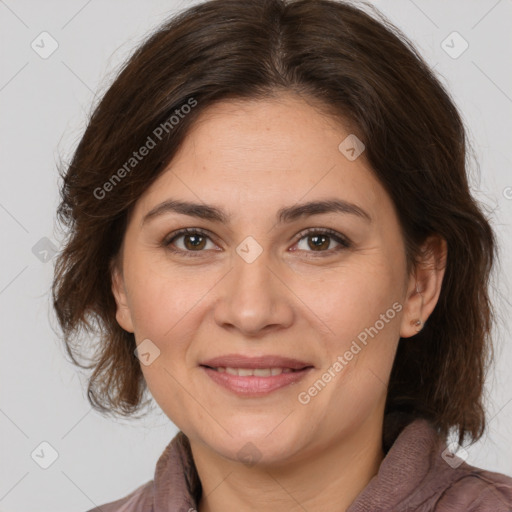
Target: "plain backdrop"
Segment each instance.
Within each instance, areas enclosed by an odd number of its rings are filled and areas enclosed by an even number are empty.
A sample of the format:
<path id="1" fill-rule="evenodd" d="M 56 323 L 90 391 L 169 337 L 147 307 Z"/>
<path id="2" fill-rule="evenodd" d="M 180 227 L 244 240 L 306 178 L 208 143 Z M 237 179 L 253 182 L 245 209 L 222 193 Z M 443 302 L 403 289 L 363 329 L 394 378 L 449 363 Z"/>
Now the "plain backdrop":
<path id="1" fill-rule="evenodd" d="M 86 117 L 97 94 L 103 92 L 120 65 L 151 30 L 172 13 L 192 5 L 193 1 L 135 0 L 80 0 L 56 1 L 0 0 L 0 163 L 0 313 L 1 317 L 0 458 L 0 511 L 79 512 L 122 497 L 152 478 L 157 459 L 178 430 L 158 408 L 144 420 L 122 421 L 104 417 L 91 410 L 85 395 L 86 378 L 66 360 L 62 343 L 51 328 L 55 323 L 49 300 L 54 251 L 60 246 L 54 221 L 58 197 L 57 161 L 69 158 L 84 130 Z M 512 79 L 511 63 L 512 44 L 512 2 L 508 0 L 435 0 L 380 0 L 374 4 L 411 38 L 451 93 L 462 114 L 480 166 L 470 171 L 473 192 L 487 207 L 501 244 L 501 267 L 497 270 L 496 286 L 502 296 L 510 296 L 511 259 L 512 177 L 511 169 Z M 500 322 L 495 334 L 497 364 L 487 383 L 489 431 L 478 443 L 467 448 L 469 464 L 512 475 L 512 349 L 510 341 L 510 304 L 498 302 Z M 57 46 L 50 56 L 41 55 Z M 40 467 L 56 458 L 47 469 Z"/>

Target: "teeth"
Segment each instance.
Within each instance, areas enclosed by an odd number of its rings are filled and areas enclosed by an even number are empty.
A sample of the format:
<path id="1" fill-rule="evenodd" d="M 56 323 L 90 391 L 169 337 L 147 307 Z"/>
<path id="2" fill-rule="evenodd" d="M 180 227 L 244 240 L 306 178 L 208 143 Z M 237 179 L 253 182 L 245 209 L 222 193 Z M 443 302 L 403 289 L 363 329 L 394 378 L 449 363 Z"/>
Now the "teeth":
<path id="1" fill-rule="evenodd" d="M 241 368 L 221 367 L 217 367 L 216 370 L 221 373 L 225 372 L 232 375 L 244 376 L 242 377 L 251 376 L 266 377 L 278 375 L 282 373 L 289 373 L 295 370 L 288 368 L 275 368 L 255 369 Z"/>

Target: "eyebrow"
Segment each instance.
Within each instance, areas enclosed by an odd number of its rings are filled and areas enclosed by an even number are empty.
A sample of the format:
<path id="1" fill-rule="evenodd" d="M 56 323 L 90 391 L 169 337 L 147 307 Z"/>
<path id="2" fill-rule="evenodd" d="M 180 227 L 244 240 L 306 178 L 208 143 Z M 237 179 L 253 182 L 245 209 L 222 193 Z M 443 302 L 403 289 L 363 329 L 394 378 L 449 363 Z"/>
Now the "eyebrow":
<path id="1" fill-rule="evenodd" d="M 340 213 L 353 215 L 363 219 L 370 223 L 372 222 L 371 216 L 364 210 L 355 204 L 339 199 L 331 199 L 314 201 L 283 208 L 278 211 L 276 216 L 277 224 L 290 223 L 300 218 L 315 215 L 329 213 Z M 167 213 L 176 213 L 214 222 L 225 224 L 229 224 L 230 217 L 223 209 L 216 206 L 177 200 L 169 199 L 156 206 L 145 215 L 141 223 L 141 226 L 152 219 Z"/>

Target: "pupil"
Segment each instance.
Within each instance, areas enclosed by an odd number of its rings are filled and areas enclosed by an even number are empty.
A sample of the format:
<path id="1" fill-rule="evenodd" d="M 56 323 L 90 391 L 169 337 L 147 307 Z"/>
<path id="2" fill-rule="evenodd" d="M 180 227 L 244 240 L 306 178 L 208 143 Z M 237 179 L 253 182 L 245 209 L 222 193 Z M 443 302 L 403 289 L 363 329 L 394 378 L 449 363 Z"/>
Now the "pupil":
<path id="1" fill-rule="evenodd" d="M 202 235 L 187 235 L 186 240 L 190 241 L 191 240 L 195 240 L 190 244 L 192 248 L 196 248 L 201 247 L 202 242 L 205 242 L 201 240 L 203 238 Z M 188 243 L 187 246 L 189 245 Z"/>
<path id="2" fill-rule="evenodd" d="M 310 247 L 314 249 L 322 248 L 323 245 L 325 245 L 325 241 L 329 238 L 328 237 L 324 235 L 314 235 L 310 237 L 313 241 L 313 243 L 314 245 Z M 322 240 L 319 244 L 316 243 Z M 328 242 L 327 245 L 328 247 Z"/>

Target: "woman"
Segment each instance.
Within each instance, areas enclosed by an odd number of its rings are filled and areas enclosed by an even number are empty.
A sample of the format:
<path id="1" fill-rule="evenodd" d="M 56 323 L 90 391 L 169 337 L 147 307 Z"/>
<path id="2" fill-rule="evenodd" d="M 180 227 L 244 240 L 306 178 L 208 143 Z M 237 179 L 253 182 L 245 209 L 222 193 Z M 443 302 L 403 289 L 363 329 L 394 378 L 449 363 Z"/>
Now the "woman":
<path id="1" fill-rule="evenodd" d="M 70 234 L 58 261 L 52 293 L 70 357 L 79 365 L 78 335 L 83 328 L 96 333 L 99 343 L 87 394 L 96 410 L 131 416 L 142 406 L 146 389 L 179 430 L 157 463 L 154 479 L 120 499 L 97 509 L 104 511 L 388 511 L 512 511 L 512 478 L 464 463 L 464 447 L 482 437 L 486 425 L 482 398 L 485 370 L 489 362 L 492 308 L 487 291 L 495 254 L 495 234 L 468 188 L 464 126 L 451 98 L 399 30 L 346 3 L 327 0 L 263 1 L 213 0 L 196 6 L 165 23 L 135 52 L 99 103 L 63 177 L 60 217 Z M 448 434 L 456 433 L 459 446 L 447 445 Z"/>

